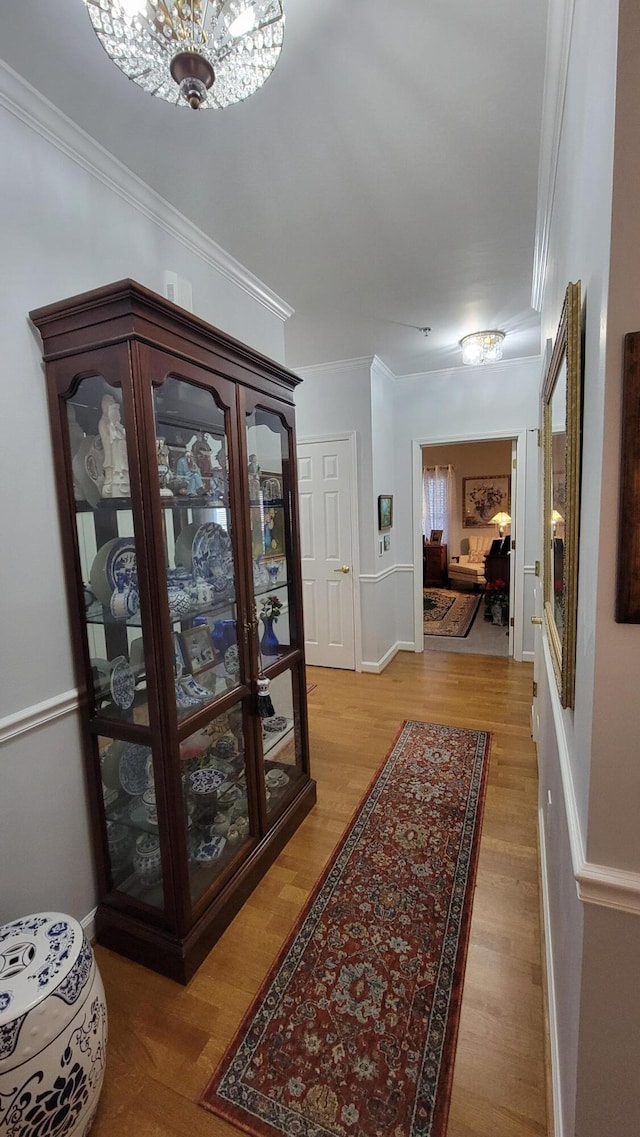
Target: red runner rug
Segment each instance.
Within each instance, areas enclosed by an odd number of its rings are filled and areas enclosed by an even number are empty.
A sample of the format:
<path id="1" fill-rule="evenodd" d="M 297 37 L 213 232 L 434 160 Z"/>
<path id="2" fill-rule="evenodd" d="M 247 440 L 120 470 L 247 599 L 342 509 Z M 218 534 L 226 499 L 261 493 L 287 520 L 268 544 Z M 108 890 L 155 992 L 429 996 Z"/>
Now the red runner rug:
<path id="1" fill-rule="evenodd" d="M 491 738 L 486 732 L 407 721 L 378 773 L 201 1099 L 200 1105 L 256 1137 L 445 1137 Z"/>

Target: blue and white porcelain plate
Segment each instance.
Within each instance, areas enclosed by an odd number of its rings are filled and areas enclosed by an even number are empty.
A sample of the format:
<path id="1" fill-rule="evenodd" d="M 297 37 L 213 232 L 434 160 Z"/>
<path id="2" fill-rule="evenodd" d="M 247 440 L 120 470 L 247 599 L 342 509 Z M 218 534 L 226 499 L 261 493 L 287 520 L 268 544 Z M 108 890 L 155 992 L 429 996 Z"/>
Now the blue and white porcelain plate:
<path id="1" fill-rule="evenodd" d="M 114 661 L 110 678 L 110 688 L 112 700 L 116 706 L 123 710 L 129 709 L 134 702 L 135 694 L 135 675 L 129 664 L 123 656 Z"/>
<path id="2" fill-rule="evenodd" d="M 228 675 L 237 679 L 240 673 L 239 649 L 236 643 L 225 650 L 224 659 L 224 668 Z"/>
<path id="3" fill-rule="evenodd" d="M 93 561 L 90 572 L 90 584 L 91 590 L 100 603 L 108 608 L 114 591 L 130 586 L 137 588 L 137 570 L 134 538 L 124 537 L 111 539 L 100 547 Z"/>
<path id="4" fill-rule="evenodd" d="M 127 743 L 121 755 L 119 772 L 120 784 L 125 791 L 133 796 L 140 796 L 147 787 L 147 777 L 146 766 L 147 760 L 151 755 L 151 748 L 140 744 Z"/>
<path id="5" fill-rule="evenodd" d="M 208 794 L 213 792 L 223 785 L 227 779 L 225 774 L 217 769 L 207 768 L 202 768 L 192 772 L 190 776 L 190 785 L 193 792 L 197 794 Z"/>
<path id="6" fill-rule="evenodd" d="M 105 567 L 105 576 L 112 590 L 129 585 L 137 586 L 137 573 L 135 544 L 132 538 L 118 538 L 113 541 L 107 557 Z"/>
<path id="7" fill-rule="evenodd" d="M 194 578 L 211 579 L 217 591 L 222 591 L 221 586 L 223 579 L 230 588 L 234 580 L 232 547 L 229 535 L 221 526 L 213 522 L 205 522 L 197 528 L 192 544 L 192 562 Z"/>

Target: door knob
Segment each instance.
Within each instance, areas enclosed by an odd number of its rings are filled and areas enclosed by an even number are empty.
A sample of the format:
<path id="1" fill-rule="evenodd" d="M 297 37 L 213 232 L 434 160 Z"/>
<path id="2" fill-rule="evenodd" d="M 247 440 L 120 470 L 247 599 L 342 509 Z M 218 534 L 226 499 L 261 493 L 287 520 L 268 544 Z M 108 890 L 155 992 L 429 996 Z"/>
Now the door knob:
<path id="1" fill-rule="evenodd" d="M 339 568 L 332 571 L 337 572 L 339 572 L 344 574 L 348 574 L 350 571 L 350 567 L 345 565 L 344 565 Z"/>
<path id="2" fill-rule="evenodd" d="M 535 625 L 541 625 L 543 622 L 542 618 L 538 616 L 531 616 L 531 623 Z"/>

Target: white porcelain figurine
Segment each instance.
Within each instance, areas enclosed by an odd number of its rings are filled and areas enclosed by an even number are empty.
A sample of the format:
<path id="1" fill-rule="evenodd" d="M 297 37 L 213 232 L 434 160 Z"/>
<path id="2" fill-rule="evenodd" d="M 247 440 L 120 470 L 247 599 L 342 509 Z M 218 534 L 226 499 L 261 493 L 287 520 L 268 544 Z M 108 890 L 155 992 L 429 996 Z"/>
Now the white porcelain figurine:
<path id="1" fill-rule="evenodd" d="M 125 429 L 121 421 L 119 404 L 111 394 L 105 394 L 102 399 L 102 415 L 98 424 L 98 428 L 104 451 L 104 483 L 102 487 L 102 496 L 109 498 L 126 498 L 130 496 L 130 488 Z"/>

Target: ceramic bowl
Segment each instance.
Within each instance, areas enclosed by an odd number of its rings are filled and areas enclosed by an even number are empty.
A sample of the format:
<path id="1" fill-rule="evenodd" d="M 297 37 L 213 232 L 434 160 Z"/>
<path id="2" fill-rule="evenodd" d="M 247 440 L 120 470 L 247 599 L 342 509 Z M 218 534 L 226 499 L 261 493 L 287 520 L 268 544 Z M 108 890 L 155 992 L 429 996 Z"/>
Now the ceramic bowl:
<path id="1" fill-rule="evenodd" d="M 109 852 L 112 870 L 116 872 L 120 870 L 130 861 L 134 843 L 132 831 L 126 826 L 113 821 L 107 820 L 106 824 Z"/>
<path id="2" fill-rule="evenodd" d="M 242 815 L 236 819 L 234 823 L 241 837 L 246 837 L 249 832 L 249 821 L 247 817 Z"/>
<path id="3" fill-rule="evenodd" d="M 234 784 L 230 785 L 229 784 L 222 787 L 218 795 L 218 801 L 220 806 L 227 808 L 231 806 L 242 796 L 242 792 L 238 786 Z"/>
<path id="4" fill-rule="evenodd" d="M 279 789 L 284 787 L 289 781 L 289 776 L 280 769 L 269 769 L 265 775 L 265 781 L 267 786 L 271 789 Z"/>
<path id="5" fill-rule="evenodd" d="M 275 715 L 262 720 L 264 730 L 269 733 L 278 733 L 285 729 L 288 723 L 287 717 Z"/>
<path id="6" fill-rule="evenodd" d="M 142 802 L 146 818 L 150 825 L 157 826 L 158 819 L 155 786 L 149 786 L 142 795 Z"/>
<path id="7" fill-rule="evenodd" d="M 219 858 L 223 851 L 226 844 L 226 840 L 225 836 L 215 835 L 196 844 L 193 851 L 192 859 L 198 863 L 207 864 L 214 862 Z"/>
<path id="8" fill-rule="evenodd" d="M 230 824 L 230 820 L 228 814 L 225 812 L 217 812 L 214 816 L 212 826 L 212 832 L 216 835 L 225 836 L 229 830 Z"/>
<path id="9" fill-rule="evenodd" d="M 133 864 L 143 887 L 152 887 L 162 881 L 162 872 L 160 846 L 159 838 L 152 834 L 145 833 L 140 835 L 136 840 L 135 850 L 133 856 Z"/>
<path id="10" fill-rule="evenodd" d="M 174 619 L 178 619 L 188 614 L 191 610 L 191 599 L 187 591 L 183 587 L 170 585 L 167 589 L 169 610 L 170 616 Z"/>
<path id="11" fill-rule="evenodd" d="M 230 759 L 235 753 L 235 746 L 234 739 L 228 735 L 221 735 L 216 741 L 214 745 L 215 752 L 219 758 Z"/>
<path id="12" fill-rule="evenodd" d="M 110 611 L 114 619 L 121 620 L 125 620 L 134 616 L 139 612 L 140 606 L 139 594 L 137 589 L 134 585 L 130 584 L 120 588 L 116 588 L 112 593 L 110 600 Z"/>

